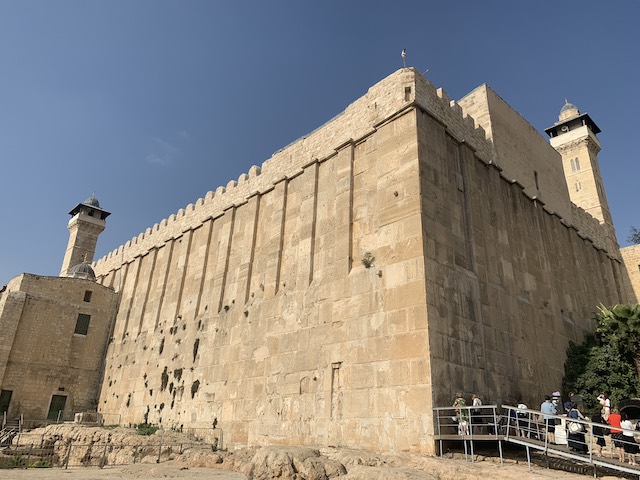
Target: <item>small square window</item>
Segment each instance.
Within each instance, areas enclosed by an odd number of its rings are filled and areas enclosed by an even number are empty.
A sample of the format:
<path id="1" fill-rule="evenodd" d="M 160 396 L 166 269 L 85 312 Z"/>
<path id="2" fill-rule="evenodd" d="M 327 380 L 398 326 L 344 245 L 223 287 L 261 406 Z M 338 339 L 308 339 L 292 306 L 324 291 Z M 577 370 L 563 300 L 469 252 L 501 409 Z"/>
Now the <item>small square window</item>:
<path id="1" fill-rule="evenodd" d="M 92 293 L 92 291 L 85 291 L 84 296 L 84 302 L 88 302 L 87 303 L 91 301 Z"/>
<path id="2" fill-rule="evenodd" d="M 74 333 L 81 335 L 87 335 L 88 331 L 89 323 L 90 319 L 90 315 L 83 314 L 79 314 L 78 316 Z"/>

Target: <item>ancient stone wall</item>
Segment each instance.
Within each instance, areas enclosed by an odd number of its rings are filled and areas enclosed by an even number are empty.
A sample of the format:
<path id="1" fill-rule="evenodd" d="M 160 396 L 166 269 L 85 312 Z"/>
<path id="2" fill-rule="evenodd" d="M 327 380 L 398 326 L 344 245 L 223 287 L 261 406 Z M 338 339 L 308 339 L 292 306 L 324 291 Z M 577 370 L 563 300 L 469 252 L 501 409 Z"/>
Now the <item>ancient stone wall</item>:
<path id="1" fill-rule="evenodd" d="M 619 254 L 617 250 L 610 252 L 610 245 L 607 231 L 599 221 L 588 213 L 582 208 L 573 204 L 571 206 L 571 212 L 570 223 L 582 236 L 591 240 L 597 248 L 607 251 L 610 255 L 619 259 Z"/>
<path id="2" fill-rule="evenodd" d="M 624 277 L 624 284 L 627 295 L 627 302 L 631 303 L 640 301 L 640 243 L 623 248 L 620 250 L 624 264 L 626 268 L 626 273 Z"/>
<path id="3" fill-rule="evenodd" d="M 412 69 L 402 69 L 370 88 L 364 96 L 357 100 L 329 122 L 277 152 L 260 167 L 253 166 L 247 174 L 241 174 L 237 181 L 232 180 L 225 186 L 221 186 L 175 214 L 155 225 L 96 262 L 94 268 L 97 274 L 103 276 L 120 268 L 121 264 L 131 262 L 136 256 L 146 254 L 150 249 L 162 247 L 167 240 L 181 235 L 185 231 L 196 228 L 209 219 L 217 217 L 235 205 L 243 204 L 256 192 L 267 192 L 285 177 L 292 177 L 301 173 L 305 167 L 317 160 L 323 160 L 334 155 L 337 149 L 353 140 L 361 139 L 375 131 L 377 125 L 383 123 L 404 107 L 408 107 L 414 99 L 412 89 L 415 73 Z"/>
<path id="4" fill-rule="evenodd" d="M 606 303 L 619 295 L 619 264 L 580 235 L 568 220 L 523 193 L 523 187 L 494 165 L 494 149 L 481 128 L 441 91 L 410 69 L 402 69 L 376 85 L 335 119 L 274 155 L 271 160 L 167 219 L 97 262 L 94 269 L 104 285 L 116 288 L 121 296 L 100 399 L 102 413 L 120 416 L 122 423 L 154 422 L 168 427 L 216 425 L 224 431 L 225 445 L 298 444 L 338 445 L 389 451 L 434 451 L 432 407 L 448 403 L 454 389 L 477 390 L 489 401 L 527 391 L 536 397 L 558 387 L 566 341 L 582 337 L 594 298 Z"/>
<path id="5" fill-rule="evenodd" d="M 116 306 L 115 294 L 112 290 L 88 280 L 23 274 L 9 282 L 6 291 L 0 295 L 0 346 L 0 389 L 13 391 L 8 416 L 22 414 L 26 420 L 43 420 L 47 415 L 52 395 L 66 397 L 65 418 L 72 418 L 75 411 L 87 410 L 93 406 L 98 394 L 98 385 L 111 323 Z M 79 314 L 90 315 L 87 335 L 74 333 Z M 89 299 L 86 292 L 91 292 Z"/>
<path id="6" fill-rule="evenodd" d="M 519 185 L 502 174 L 499 169 L 485 162 L 471 149 L 450 136 L 443 125 L 425 113 L 418 116 L 420 146 L 423 229 L 426 257 L 427 309 L 433 393 L 436 404 L 447 404 L 455 391 L 480 394 L 487 401 L 496 403 L 524 401 L 530 405 L 538 405 L 545 394 L 560 388 L 567 345 L 570 340 L 580 342 L 585 332 L 593 330 L 592 318 L 598 304 L 618 303 L 621 297 L 620 264 L 556 215 L 549 212 L 540 203 L 529 197 Z"/>
<path id="7" fill-rule="evenodd" d="M 122 422 L 138 423 L 145 420 L 166 426 L 209 426 L 216 418 L 228 445 L 279 443 L 296 444 L 335 444 L 392 450 L 427 450 L 426 430 L 432 414 L 423 407 L 429 392 L 428 357 L 424 307 L 424 280 L 419 213 L 418 165 L 415 138 L 415 110 L 404 111 L 356 143 L 337 145 L 333 155 L 308 166 L 235 206 L 126 264 L 122 276 L 122 298 L 107 363 L 100 410 L 122 416 Z M 109 273 L 106 282 L 120 274 Z"/>
<path id="8" fill-rule="evenodd" d="M 459 101 L 464 112 L 472 117 L 487 133 L 493 147 L 494 162 L 503 169 L 504 177 L 517 180 L 523 187 L 525 193 L 531 197 L 536 197 L 545 204 L 547 208 L 567 219 L 571 218 L 571 203 L 565 180 L 561 155 L 521 116 L 490 88 L 486 85 L 482 85 Z"/>

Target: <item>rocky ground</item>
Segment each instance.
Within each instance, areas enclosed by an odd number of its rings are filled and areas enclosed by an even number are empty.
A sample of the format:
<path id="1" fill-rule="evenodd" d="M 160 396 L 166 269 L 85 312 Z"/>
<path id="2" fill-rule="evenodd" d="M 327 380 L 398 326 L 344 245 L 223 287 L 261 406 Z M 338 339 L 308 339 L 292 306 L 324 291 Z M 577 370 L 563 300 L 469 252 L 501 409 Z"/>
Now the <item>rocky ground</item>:
<path id="1" fill-rule="evenodd" d="M 105 429 L 82 427 L 74 425 L 57 425 L 35 432 L 38 436 L 24 437 L 20 440 L 21 458 L 33 464 L 38 458 L 34 454 L 47 453 L 53 456 L 42 457 L 41 462 L 48 458 L 58 465 L 69 459 L 69 469 L 57 468 L 37 468 L 2 470 L 0 478 L 12 480 L 29 479 L 51 480 L 78 479 L 83 480 L 177 478 L 185 479 L 248 480 L 330 480 L 468 480 L 481 478 L 493 480 L 584 479 L 593 475 L 593 469 L 572 465 L 565 465 L 577 473 L 545 468 L 546 462 L 536 456 L 531 470 L 520 452 L 510 452 L 502 465 L 497 457 L 477 455 L 471 464 L 462 453 L 450 453 L 444 459 L 418 455 L 384 455 L 339 448 L 280 447 L 276 446 L 244 449 L 228 452 L 213 451 L 210 447 L 194 442 L 193 438 L 176 432 L 164 432 L 161 439 L 164 446 L 159 448 L 160 434 L 144 437 L 129 429 Z M 15 457 L 4 457 L 4 465 L 16 464 Z M 551 465 L 560 466 L 559 460 Z M 608 479 L 620 478 L 601 476 Z"/>

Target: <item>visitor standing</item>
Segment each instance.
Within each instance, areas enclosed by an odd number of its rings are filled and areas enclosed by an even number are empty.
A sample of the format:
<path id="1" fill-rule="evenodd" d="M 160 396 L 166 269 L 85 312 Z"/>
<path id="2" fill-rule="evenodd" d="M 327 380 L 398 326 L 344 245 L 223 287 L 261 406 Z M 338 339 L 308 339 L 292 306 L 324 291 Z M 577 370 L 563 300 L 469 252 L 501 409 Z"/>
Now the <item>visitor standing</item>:
<path id="1" fill-rule="evenodd" d="M 525 403 L 520 400 L 517 406 L 518 410 L 517 415 L 517 429 L 519 435 L 525 437 L 529 437 L 530 429 L 529 413 L 525 411 L 529 408 Z"/>
<path id="2" fill-rule="evenodd" d="M 611 412 L 610 407 L 610 401 L 608 392 L 602 392 L 597 398 L 602 407 L 601 410 L 602 417 L 605 422 L 608 422 L 608 419 Z"/>
<path id="3" fill-rule="evenodd" d="M 621 429 L 621 416 L 617 407 L 612 409 L 611 413 L 609 416 L 608 422 L 611 427 L 610 429 L 611 437 L 613 443 L 617 454 L 620 461 L 624 462 L 625 457 L 624 448 L 624 437 L 623 433 Z"/>
<path id="4" fill-rule="evenodd" d="M 607 423 L 603 419 L 601 410 L 594 410 L 591 421 L 595 423 L 592 427 L 592 434 L 596 441 L 594 448 L 595 454 L 598 456 L 603 456 L 603 452 L 602 450 L 606 444 L 604 437 L 605 433 L 605 427 L 600 426 L 595 424 L 603 424 Z"/>
<path id="5" fill-rule="evenodd" d="M 469 417 L 468 410 L 466 406 L 466 402 L 463 397 L 461 392 L 456 392 L 453 404 L 454 410 L 456 414 L 456 418 L 458 423 L 458 435 L 469 435 L 468 425 Z"/>
<path id="6" fill-rule="evenodd" d="M 476 393 L 473 393 L 471 398 L 472 400 L 471 419 L 471 423 L 474 433 L 479 434 L 481 433 L 481 425 L 484 423 L 482 415 L 482 401 Z"/>
<path id="7" fill-rule="evenodd" d="M 585 439 L 585 428 L 584 424 L 567 420 L 567 432 L 568 444 L 570 451 L 577 453 L 587 453 L 587 445 Z M 568 419 L 580 420 L 584 420 L 585 418 L 579 410 L 576 402 L 572 402 L 570 409 L 567 415 Z"/>
<path id="8" fill-rule="evenodd" d="M 636 456 L 638 453 L 639 447 L 634 438 L 634 430 L 632 422 L 629 419 L 627 413 L 621 413 L 621 427 L 625 430 L 623 431 L 624 443 L 623 450 L 628 457 L 630 465 L 637 465 L 636 460 Z"/>
<path id="9" fill-rule="evenodd" d="M 540 410 L 544 416 L 544 429 L 545 427 L 548 442 L 555 445 L 555 429 L 556 419 L 552 415 L 556 415 L 557 411 L 556 406 L 552 403 L 550 395 L 546 395 L 544 401 L 541 405 Z"/>

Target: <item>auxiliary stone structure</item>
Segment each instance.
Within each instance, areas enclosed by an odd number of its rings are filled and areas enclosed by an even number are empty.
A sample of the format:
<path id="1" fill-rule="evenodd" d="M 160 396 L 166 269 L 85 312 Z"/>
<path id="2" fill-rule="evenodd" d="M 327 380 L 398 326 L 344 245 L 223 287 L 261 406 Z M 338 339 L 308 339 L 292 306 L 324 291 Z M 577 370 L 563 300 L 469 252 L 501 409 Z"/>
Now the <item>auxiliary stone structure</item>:
<path id="1" fill-rule="evenodd" d="M 60 277 L 44 276 L 24 273 L 12 279 L 0 292 L 0 415 L 7 416 L 3 421 L 21 416 L 27 425 L 35 425 L 47 420 L 54 421 L 73 419 L 75 413 L 97 408 L 97 397 L 104 363 L 103 359 L 117 307 L 117 294 L 112 289 L 96 283 L 95 273 L 87 260 L 93 258 L 98 234 L 104 229 L 104 220 L 110 213 L 100 208 L 98 200 L 93 195 L 72 210 L 69 224 L 70 240 Z M 96 233 L 96 222 L 101 227 Z M 92 219 L 85 221 L 84 216 Z"/>
<path id="2" fill-rule="evenodd" d="M 113 295 L 113 323 L 99 335 L 107 346 L 104 358 L 98 348 L 93 354 L 104 360 L 98 407 L 105 419 L 118 418 L 121 424 L 148 422 L 171 428 L 216 426 L 223 431 L 225 447 L 274 444 L 343 446 L 382 451 L 434 452 L 433 407 L 450 404 L 454 391 L 479 393 L 488 404 L 528 399 L 533 403 L 560 386 L 568 341 L 580 342 L 593 328 L 592 319 L 597 305 L 636 301 L 635 278 L 627 272 L 616 240 L 597 163 L 598 129 L 588 115 L 564 106 L 558 122 L 548 130 L 554 148 L 488 86 L 482 85 L 457 103 L 413 69 L 404 68 L 383 79 L 331 121 L 274 154 L 271 159 L 162 221 L 93 264 L 98 286 Z M 570 191 L 578 180 L 584 189 L 578 196 Z"/>

